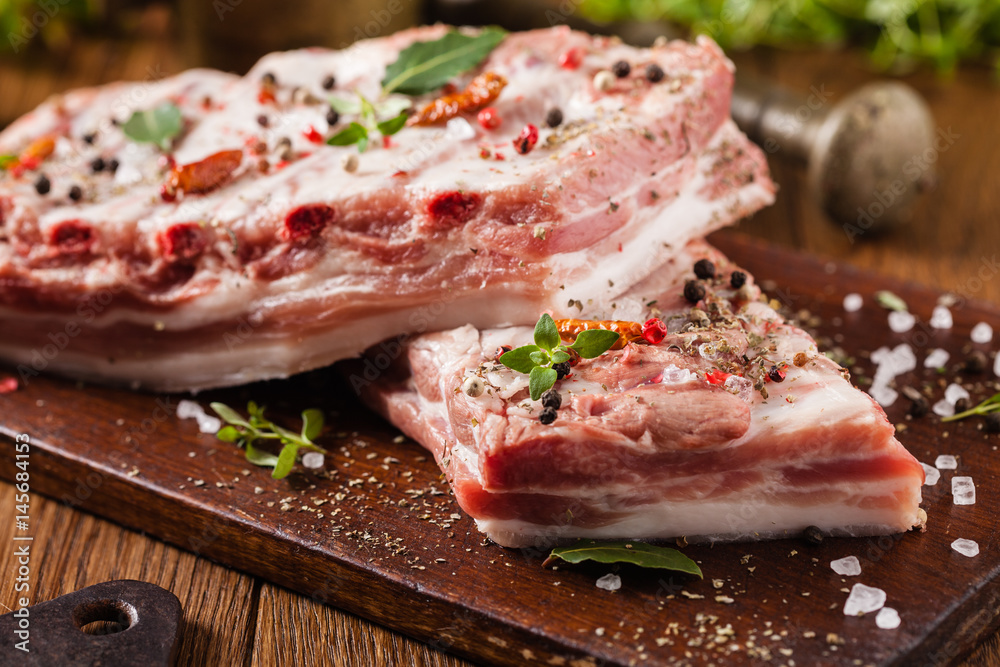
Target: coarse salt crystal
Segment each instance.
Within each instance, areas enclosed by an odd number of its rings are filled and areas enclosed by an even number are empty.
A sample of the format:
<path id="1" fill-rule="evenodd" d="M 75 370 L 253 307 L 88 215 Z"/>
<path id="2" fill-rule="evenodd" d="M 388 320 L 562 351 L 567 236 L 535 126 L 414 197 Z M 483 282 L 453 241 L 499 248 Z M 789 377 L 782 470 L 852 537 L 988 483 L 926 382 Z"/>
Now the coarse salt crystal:
<path id="1" fill-rule="evenodd" d="M 307 452 L 302 457 L 302 464 L 305 468 L 314 470 L 322 468 L 324 465 L 324 457 L 322 453 L 318 452 Z"/>
<path id="2" fill-rule="evenodd" d="M 980 553 L 979 545 L 975 541 L 963 538 L 957 538 L 951 545 L 952 549 L 959 553 L 968 557 L 974 557 Z"/>
<path id="3" fill-rule="evenodd" d="M 957 460 L 955 456 L 951 455 L 939 455 L 935 461 L 935 467 L 940 470 L 953 470 L 957 469 Z"/>
<path id="4" fill-rule="evenodd" d="M 847 576 L 855 576 L 860 575 L 862 571 L 859 560 L 856 556 L 849 556 L 837 560 L 831 561 L 830 566 L 838 575 Z"/>
<path id="5" fill-rule="evenodd" d="M 457 117 L 449 120 L 446 125 L 446 138 L 460 141 L 470 139 L 476 137 L 476 131 L 465 118 Z"/>
<path id="6" fill-rule="evenodd" d="M 845 296 L 843 300 L 843 307 L 846 312 L 856 312 L 863 306 L 863 299 L 861 295 L 856 293 L 852 293 Z"/>
<path id="7" fill-rule="evenodd" d="M 991 326 L 984 322 L 979 322 L 972 328 L 970 335 L 971 340 L 975 343 L 983 344 L 992 342 L 993 336 L 993 330 Z"/>
<path id="8" fill-rule="evenodd" d="M 938 305 L 933 310 L 930 322 L 930 327 L 937 329 L 951 329 L 953 325 L 953 320 L 951 312 L 946 306 Z"/>
<path id="9" fill-rule="evenodd" d="M 604 590 L 613 591 L 620 589 L 621 585 L 621 580 L 619 576 L 614 574 L 607 574 L 598 579 L 596 583 L 597 587 Z"/>
<path id="10" fill-rule="evenodd" d="M 936 485 L 940 478 L 940 472 L 938 468 L 930 466 L 921 462 L 921 465 L 925 472 L 925 480 L 924 485 L 929 486 Z"/>
<path id="11" fill-rule="evenodd" d="M 973 505 L 976 501 L 975 487 L 972 478 L 967 476 L 957 476 L 952 479 L 952 490 L 953 500 L 955 505 Z"/>
<path id="12" fill-rule="evenodd" d="M 888 316 L 888 323 L 891 330 L 896 333 L 903 333 L 912 329 L 915 324 L 916 320 L 915 316 L 907 311 L 891 311 Z"/>
<path id="13" fill-rule="evenodd" d="M 889 407 L 898 399 L 898 392 L 883 382 L 880 382 L 871 386 L 869 390 L 869 394 L 878 404 L 884 408 Z"/>
<path id="14" fill-rule="evenodd" d="M 747 403 L 752 403 L 754 394 L 754 383 L 750 379 L 736 375 L 731 375 L 726 380 L 723 386 L 728 391 L 736 395 L 742 400 Z"/>
<path id="15" fill-rule="evenodd" d="M 899 627 L 901 621 L 898 612 L 894 609 L 890 607 L 882 607 L 876 616 L 876 624 L 879 629 L 894 629 Z"/>
<path id="16" fill-rule="evenodd" d="M 948 362 L 950 355 L 945 349 L 937 348 L 929 352 L 924 362 L 924 368 L 941 368 Z"/>
<path id="17" fill-rule="evenodd" d="M 691 371 L 679 367 L 672 364 L 664 367 L 662 374 L 662 384 L 677 384 L 689 382 L 696 377 Z"/>
<path id="18" fill-rule="evenodd" d="M 955 413 L 955 409 L 954 404 L 950 403 L 945 399 L 941 399 L 932 406 L 932 411 L 937 415 L 941 417 L 952 417 Z"/>
<path id="19" fill-rule="evenodd" d="M 857 583 L 852 588 L 844 607 L 844 614 L 847 616 L 854 616 L 877 611 L 883 607 L 887 598 L 885 591 L 877 588 L 867 586 L 863 584 Z"/>
<path id="20" fill-rule="evenodd" d="M 960 399 L 969 399 L 971 394 L 963 387 L 955 383 L 951 383 L 946 388 L 944 396 L 947 401 L 954 406 Z"/>
<path id="21" fill-rule="evenodd" d="M 192 418 L 197 420 L 200 432 L 205 433 L 216 433 L 221 429 L 222 423 L 220 419 L 206 414 L 201 405 L 196 402 L 188 400 L 181 400 L 178 404 L 176 413 L 178 418 L 183 419 L 187 419 Z"/>

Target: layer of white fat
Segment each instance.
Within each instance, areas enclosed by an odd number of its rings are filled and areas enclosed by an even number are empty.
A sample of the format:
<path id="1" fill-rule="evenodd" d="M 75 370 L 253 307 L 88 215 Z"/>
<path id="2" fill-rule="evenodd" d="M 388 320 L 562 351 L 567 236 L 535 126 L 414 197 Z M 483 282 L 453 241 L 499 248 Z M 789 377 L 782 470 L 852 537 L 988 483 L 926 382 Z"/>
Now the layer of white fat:
<path id="1" fill-rule="evenodd" d="M 355 356 L 374 345 L 375 359 L 380 353 L 398 354 L 396 341 L 412 337 L 401 333 L 400 322 L 406 322 L 418 333 L 461 326 L 471 319 L 495 317 L 495 309 L 523 319 L 537 317 L 538 307 L 517 297 L 498 293 L 486 299 L 480 294 L 462 296 L 451 301 L 391 310 L 373 311 L 373 315 L 342 322 L 335 335 L 328 331 L 310 335 L 269 334 L 256 330 L 255 317 L 233 320 L 231 329 L 205 340 L 203 345 L 184 351 L 172 351 L 165 357 L 144 356 L 123 346 L 120 351 L 109 343 L 107 355 L 75 352 L 71 345 L 54 356 L 45 356 L 47 369 L 80 377 L 123 384 L 159 391 L 196 390 L 247 383 L 265 378 L 281 378 Z M 45 344 L 29 349 L 0 341 L 0 356 L 14 363 L 32 366 Z M 0 312 L 0 326 L 23 319 L 6 319 L 7 314 Z M 52 331 L 62 331 L 65 323 L 53 324 Z M 382 368 L 371 377 L 358 380 L 375 381 Z M 384 340 L 385 350 L 376 344 Z"/>
<path id="2" fill-rule="evenodd" d="M 500 545 L 507 547 L 520 547 L 536 545 L 542 540 L 553 542 L 565 539 L 668 539 L 684 537 L 690 542 L 753 540 L 797 536 L 808 526 L 817 526 L 825 533 L 838 536 L 868 536 L 905 532 L 917 523 L 916 511 L 890 509 L 847 507 L 838 503 L 797 505 L 779 501 L 758 501 L 741 495 L 721 501 L 664 502 L 634 507 L 623 519 L 601 527 L 583 527 L 572 525 L 541 525 L 518 520 L 476 519 L 477 527 Z M 872 483 L 868 495 L 886 495 L 895 490 L 881 483 Z"/>

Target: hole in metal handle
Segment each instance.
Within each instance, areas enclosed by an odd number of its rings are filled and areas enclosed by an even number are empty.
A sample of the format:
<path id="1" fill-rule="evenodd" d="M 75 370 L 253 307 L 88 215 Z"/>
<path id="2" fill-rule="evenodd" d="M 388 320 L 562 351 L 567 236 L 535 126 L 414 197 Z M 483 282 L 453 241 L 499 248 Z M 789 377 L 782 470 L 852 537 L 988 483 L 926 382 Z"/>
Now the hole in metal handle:
<path id="1" fill-rule="evenodd" d="M 122 600 L 106 599 L 82 603 L 73 610 L 73 620 L 77 628 L 86 634 L 95 635 L 115 634 L 127 630 L 137 622 L 138 616 L 136 609 L 130 604 Z"/>

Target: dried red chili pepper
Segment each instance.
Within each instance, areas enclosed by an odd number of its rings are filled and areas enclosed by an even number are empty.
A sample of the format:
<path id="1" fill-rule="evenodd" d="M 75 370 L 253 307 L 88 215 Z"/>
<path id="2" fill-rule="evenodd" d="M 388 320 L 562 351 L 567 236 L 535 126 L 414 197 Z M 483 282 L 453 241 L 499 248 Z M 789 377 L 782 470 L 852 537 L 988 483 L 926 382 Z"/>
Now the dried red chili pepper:
<path id="1" fill-rule="evenodd" d="M 243 154 L 242 150 L 227 150 L 213 154 L 200 161 L 181 166 L 174 166 L 171 170 L 166 183 L 161 192 L 163 199 L 169 201 L 179 192 L 187 194 L 201 194 L 216 189 L 231 179 L 233 174 L 242 162 Z"/>
<path id="2" fill-rule="evenodd" d="M 424 126 L 442 123 L 463 113 L 469 113 L 479 111 L 495 100 L 508 82 L 503 76 L 492 72 L 486 72 L 474 78 L 463 91 L 445 95 L 435 100 L 426 106 L 407 121 L 407 125 L 415 125 Z"/>
<path id="3" fill-rule="evenodd" d="M 628 343 L 643 340 L 642 325 L 636 322 L 626 321 L 605 320 L 557 319 L 555 324 L 561 338 L 572 343 L 582 331 L 594 329 L 601 329 L 619 332 L 619 340 L 609 349 L 621 349 Z"/>

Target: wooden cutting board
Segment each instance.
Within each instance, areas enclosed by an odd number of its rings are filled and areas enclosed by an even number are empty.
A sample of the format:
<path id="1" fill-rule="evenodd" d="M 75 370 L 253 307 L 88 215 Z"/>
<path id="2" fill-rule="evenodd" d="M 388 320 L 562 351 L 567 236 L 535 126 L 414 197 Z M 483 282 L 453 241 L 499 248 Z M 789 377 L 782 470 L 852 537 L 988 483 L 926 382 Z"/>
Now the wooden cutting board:
<path id="1" fill-rule="evenodd" d="M 701 564 L 705 580 L 636 568 L 588 564 L 543 570 L 544 550 L 506 550 L 486 541 L 456 505 L 430 456 L 360 404 L 335 371 L 325 370 L 282 381 L 203 393 L 195 398 L 204 406 L 215 399 L 242 408 L 250 398 L 268 406 L 269 415 L 295 428 L 297 412 L 306 407 L 322 407 L 330 425 L 320 441 L 328 449 L 327 472 L 272 480 L 266 470 L 251 467 L 235 447 L 198 432 L 196 422 L 176 418 L 176 405 L 184 396 L 137 393 L 42 376 L 1 398 L 0 477 L 14 479 L 14 439 L 21 433 L 31 436 L 30 481 L 32 492 L 42 493 L 425 640 L 431 645 L 482 661 L 509 664 L 744 664 L 765 659 L 775 664 L 943 664 L 955 661 L 1000 625 L 1000 556 L 995 519 L 998 513 L 999 436 L 982 433 L 978 419 L 943 425 L 934 415 L 907 421 L 908 400 L 901 398 L 886 411 L 893 422 L 905 425 L 898 437 L 918 459 L 932 465 L 939 453 L 958 456 L 958 471 L 944 471 L 937 485 L 923 487 L 928 531 L 870 539 L 828 539 L 818 546 L 796 539 L 760 543 L 687 546 L 683 551 Z M 955 322 L 951 331 L 932 330 L 926 325 L 939 294 L 725 233 L 712 241 L 748 269 L 792 312 L 801 314 L 823 344 L 841 346 L 855 361 L 857 383 L 872 375 L 866 352 L 907 342 L 915 348 L 920 368 L 898 379 L 899 385 L 932 386 L 931 403 L 942 397 L 945 384 L 959 377 L 977 401 L 997 391 L 990 345 L 970 345 L 970 327 L 984 320 L 1000 331 L 1000 309 L 966 300 L 952 308 Z M 849 587 L 858 582 L 884 589 L 903 621 L 897 630 L 877 629 L 873 615 L 851 619 L 841 613 Z M 906 300 L 920 323 L 906 334 L 893 334 L 873 297 L 878 289 L 891 289 Z M 953 506 L 949 483 L 955 474 L 973 476 L 978 500 L 973 506 Z M 987 370 L 965 375 L 956 369 L 974 347 L 990 354 Z M 857 555 L 864 571 L 857 577 L 837 576 L 829 561 Z M 938 346 L 952 353 L 944 373 L 922 367 L 927 351 Z M 959 536 L 977 541 L 982 552 L 971 559 L 949 547 Z M 615 593 L 596 588 L 596 579 L 615 570 L 623 583 Z M 861 312 L 844 313 L 841 299 L 851 291 L 866 299 Z"/>

